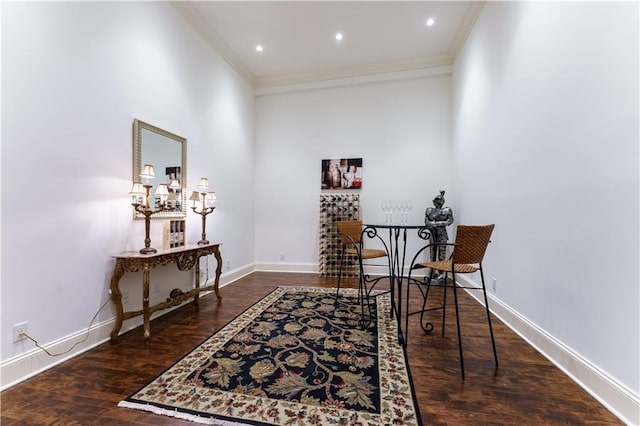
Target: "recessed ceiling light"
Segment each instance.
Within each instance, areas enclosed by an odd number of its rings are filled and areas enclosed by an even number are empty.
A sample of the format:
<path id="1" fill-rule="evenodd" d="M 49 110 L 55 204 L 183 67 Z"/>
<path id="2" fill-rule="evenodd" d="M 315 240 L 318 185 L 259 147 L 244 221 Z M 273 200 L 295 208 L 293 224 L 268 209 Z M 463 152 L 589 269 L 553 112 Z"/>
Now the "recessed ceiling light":
<path id="1" fill-rule="evenodd" d="M 263 50 L 263 46 L 261 45 L 257 45 L 256 47 L 256 51 L 258 52 L 262 52 Z"/>
<path id="2" fill-rule="evenodd" d="M 426 22 L 427 27 L 428 26 L 430 26 L 434 25 L 435 21 L 433 18 L 429 18 Z"/>
<path id="3" fill-rule="evenodd" d="M 336 32 L 335 38 L 337 41 L 341 41 L 343 38 L 343 34 L 339 32 L 337 34 Z"/>

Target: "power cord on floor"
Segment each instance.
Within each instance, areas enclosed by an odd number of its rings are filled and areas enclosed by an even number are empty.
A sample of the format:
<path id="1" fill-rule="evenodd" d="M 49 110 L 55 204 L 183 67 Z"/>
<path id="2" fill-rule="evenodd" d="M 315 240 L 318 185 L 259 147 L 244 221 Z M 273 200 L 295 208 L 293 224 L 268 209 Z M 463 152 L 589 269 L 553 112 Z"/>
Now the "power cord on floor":
<path id="1" fill-rule="evenodd" d="M 82 340 L 77 342 L 67 350 L 63 352 L 55 354 L 50 353 L 47 349 L 43 347 L 33 338 L 29 334 L 25 332 L 21 332 L 18 337 L 23 337 L 33 342 L 36 347 L 44 352 L 51 357 L 55 357 L 59 356 L 64 355 L 70 352 L 77 346 L 87 340 L 92 326 L 99 313 L 104 309 L 110 300 L 111 299 L 107 299 L 94 315 L 89 324 L 86 335 Z M 204 284 L 208 283 L 209 277 L 209 263 L 207 258 L 205 256 L 205 271 Z"/>
<path id="2" fill-rule="evenodd" d="M 32 341 L 38 349 L 40 349 L 50 356 L 53 357 L 64 355 L 72 351 L 75 347 L 84 342 L 88 339 L 91 328 L 95 320 L 100 312 L 106 307 L 108 303 L 112 299 L 107 299 L 94 315 L 89 324 L 85 337 L 81 340 L 77 342 L 67 350 L 63 352 L 55 354 L 50 353 L 47 349 L 43 347 L 33 338 L 25 332 L 20 333 L 18 337 L 24 337 Z"/>

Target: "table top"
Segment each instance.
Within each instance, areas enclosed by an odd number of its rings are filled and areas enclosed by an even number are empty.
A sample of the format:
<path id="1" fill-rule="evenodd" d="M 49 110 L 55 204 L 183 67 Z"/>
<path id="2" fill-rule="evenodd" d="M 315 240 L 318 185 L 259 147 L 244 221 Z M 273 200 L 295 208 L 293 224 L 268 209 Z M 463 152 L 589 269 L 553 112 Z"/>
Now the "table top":
<path id="1" fill-rule="evenodd" d="M 221 245 L 223 243 L 217 242 L 211 242 L 213 243 L 199 245 L 194 243 L 185 245 L 185 246 L 168 249 L 167 250 L 157 249 L 156 253 L 143 254 L 138 251 L 125 251 L 118 254 L 111 256 L 117 258 L 151 258 L 164 255 L 169 254 L 177 253 L 209 248 Z"/>
<path id="2" fill-rule="evenodd" d="M 365 228 L 370 227 L 368 228 L 391 229 L 418 229 L 428 227 L 424 224 L 397 224 L 393 223 L 375 224 L 364 223 L 363 225 Z"/>

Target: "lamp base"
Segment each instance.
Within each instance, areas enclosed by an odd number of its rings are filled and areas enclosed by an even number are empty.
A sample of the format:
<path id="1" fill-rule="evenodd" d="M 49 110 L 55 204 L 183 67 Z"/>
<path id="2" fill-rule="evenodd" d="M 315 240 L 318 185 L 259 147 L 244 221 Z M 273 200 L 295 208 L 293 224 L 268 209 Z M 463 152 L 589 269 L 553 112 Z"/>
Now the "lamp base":
<path id="1" fill-rule="evenodd" d="M 209 244 L 209 240 L 203 239 L 197 242 L 198 245 L 205 245 Z"/>
<path id="2" fill-rule="evenodd" d="M 157 253 L 157 249 L 156 249 L 152 247 L 146 247 L 138 251 L 142 254 L 152 254 Z"/>

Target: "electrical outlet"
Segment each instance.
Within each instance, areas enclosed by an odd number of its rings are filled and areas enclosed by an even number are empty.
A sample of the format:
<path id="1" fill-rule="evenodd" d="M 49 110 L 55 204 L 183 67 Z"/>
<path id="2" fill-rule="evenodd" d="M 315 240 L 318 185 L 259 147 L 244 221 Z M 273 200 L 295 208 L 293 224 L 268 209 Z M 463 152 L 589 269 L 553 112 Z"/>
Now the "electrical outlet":
<path id="1" fill-rule="evenodd" d="M 160 287 L 158 282 L 156 282 L 152 284 L 153 292 L 154 294 L 158 294 L 160 291 Z"/>
<path id="2" fill-rule="evenodd" d="M 283 261 L 285 260 L 285 252 L 281 252 L 280 255 L 280 260 Z"/>
<path id="3" fill-rule="evenodd" d="M 121 299 L 123 304 L 124 304 L 128 303 L 129 299 L 129 292 L 127 291 L 123 291 L 122 294 Z"/>
<path id="4" fill-rule="evenodd" d="M 497 290 L 497 280 L 494 276 L 492 279 L 492 288 L 495 293 Z"/>
<path id="5" fill-rule="evenodd" d="M 27 321 L 19 323 L 13 325 L 13 341 L 16 342 L 26 339 L 26 338 L 25 334 L 28 333 L 28 323 Z"/>
<path id="6" fill-rule="evenodd" d="M 231 263 L 230 259 L 227 259 L 226 262 L 226 268 L 228 271 L 231 267 Z"/>

